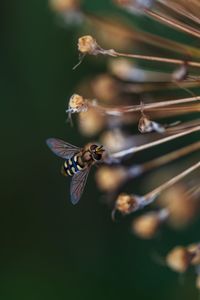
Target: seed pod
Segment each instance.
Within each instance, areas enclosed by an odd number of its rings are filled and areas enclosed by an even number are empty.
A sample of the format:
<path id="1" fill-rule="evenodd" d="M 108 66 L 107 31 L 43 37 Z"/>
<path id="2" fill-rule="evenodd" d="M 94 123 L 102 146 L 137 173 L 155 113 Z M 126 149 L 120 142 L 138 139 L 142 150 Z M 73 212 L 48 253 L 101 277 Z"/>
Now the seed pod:
<path id="1" fill-rule="evenodd" d="M 110 192 L 115 190 L 125 181 L 127 177 L 127 173 L 125 168 L 121 167 L 116 167 L 102 166 L 104 167 L 99 168 L 96 173 L 96 181 L 99 188 L 103 191 Z"/>
<path id="2" fill-rule="evenodd" d="M 160 204 L 165 207 L 169 208 L 170 214 L 169 221 L 172 226 L 178 228 L 184 226 L 193 220 L 197 213 L 199 204 L 198 203 L 194 198 L 187 193 L 187 191 L 186 187 L 182 184 L 177 184 L 172 187 L 164 192 L 161 196 L 159 200 Z"/>
<path id="3" fill-rule="evenodd" d="M 188 251 L 190 252 L 193 257 L 192 256 L 191 264 L 197 266 L 195 265 L 200 265 L 200 244 L 196 243 L 198 244 L 192 244 L 187 247 Z"/>
<path id="4" fill-rule="evenodd" d="M 109 103 L 117 99 L 115 98 L 119 97 L 119 89 L 117 83 L 117 81 L 110 76 L 106 74 L 102 74 L 98 76 L 91 82 L 92 91 L 94 92 L 95 98 L 99 99 L 102 101 L 109 102 Z"/>
<path id="5" fill-rule="evenodd" d="M 142 133 L 152 132 L 153 130 L 152 123 L 150 119 L 145 115 L 142 115 L 139 120 L 138 125 L 138 130 Z"/>
<path id="6" fill-rule="evenodd" d="M 139 207 L 139 205 L 138 198 L 133 195 L 131 195 L 123 193 L 118 196 L 118 197 L 115 204 L 115 210 L 116 210 L 120 212 L 124 215 L 125 215 L 137 210 Z"/>
<path id="7" fill-rule="evenodd" d="M 85 54 L 96 55 L 101 54 L 105 55 L 116 56 L 116 54 L 114 50 L 112 49 L 106 50 L 100 47 L 97 43 L 95 39 L 91 36 L 89 35 L 85 35 L 87 36 L 83 36 L 78 39 L 78 51 L 79 49 L 80 53 Z"/>
<path id="8" fill-rule="evenodd" d="M 177 246 L 169 252 L 166 258 L 166 262 L 169 268 L 170 268 L 176 272 L 181 273 L 182 273 L 186 272 L 190 265 L 192 256 L 191 255 L 191 254 L 186 248 L 181 246 Z"/>
<path id="9" fill-rule="evenodd" d="M 88 107 L 87 106 L 87 100 L 85 99 L 81 96 L 77 94 L 73 94 L 70 98 L 68 107 L 69 107 L 68 111 L 71 111 L 73 113 L 77 112 L 86 111 Z"/>
<path id="10" fill-rule="evenodd" d="M 79 126 L 80 130 L 84 135 L 88 136 L 92 136 L 96 134 L 101 130 L 103 129 L 106 120 L 104 116 L 98 112 L 95 108 L 91 108 L 84 112 L 80 112 L 78 115 Z"/>
<path id="11" fill-rule="evenodd" d="M 53 10 L 60 13 L 61 12 L 65 12 L 74 10 L 78 9 L 80 5 L 80 1 L 78 0 L 50 0 L 49 3 L 50 6 L 52 10 Z"/>
<path id="12" fill-rule="evenodd" d="M 168 215 L 169 215 L 167 210 L 165 209 L 162 210 L 157 212 L 150 212 L 143 215 L 133 220 L 132 225 L 132 230 L 135 234 L 141 238 L 146 239 L 150 239 L 154 237 L 158 230 L 161 224 L 167 219 Z"/>
<path id="13" fill-rule="evenodd" d="M 78 49 L 81 53 L 86 54 L 90 54 L 95 55 L 99 54 L 96 52 L 98 52 L 99 46 L 96 41 L 92 36 L 88 35 L 84 36 L 83 36 L 78 39 Z"/>

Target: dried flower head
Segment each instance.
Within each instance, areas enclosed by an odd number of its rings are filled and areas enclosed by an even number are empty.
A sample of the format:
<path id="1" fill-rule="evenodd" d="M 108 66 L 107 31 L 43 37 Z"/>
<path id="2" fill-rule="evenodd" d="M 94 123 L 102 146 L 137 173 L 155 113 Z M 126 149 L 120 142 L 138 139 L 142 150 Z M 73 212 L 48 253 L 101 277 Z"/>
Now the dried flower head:
<path id="1" fill-rule="evenodd" d="M 165 209 L 162 210 L 157 212 L 149 212 L 140 216 L 133 220 L 132 225 L 132 230 L 135 234 L 141 238 L 145 239 L 149 239 L 153 238 L 156 234 L 162 223 L 168 218 L 169 212 Z"/>
<path id="2" fill-rule="evenodd" d="M 106 74 L 101 74 L 94 78 L 95 79 L 91 82 L 91 86 L 95 96 L 97 99 L 101 99 L 101 101 L 107 102 L 109 103 L 115 100 L 119 95 L 119 88 L 116 80 L 114 79 L 110 76 Z"/>
<path id="3" fill-rule="evenodd" d="M 180 246 L 177 246 L 169 252 L 166 258 L 166 262 L 169 268 L 170 268 L 176 272 L 181 273 L 182 273 L 186 272 L 190 265 L 191 261 L 191 255 L 189 251 L 184 247 Z"/>
<path id="4" fill-rule="evenodd" d="M 139 209 L 140 206 L 139 203 L 137 196 L 125 194 L 126 193 L 123 193 L 118 196 L 118 197 L 115 204 L 115 210 L 120 212 L 124 215 L 130 214 L 130 213 L 135 211 Z"/>
<path id="5" fill-rule="evenodd" d="M 49 2 L 50 6 L 54 11 L 59 12 L 64 12 L 78 9 L 80 5 L 80 1 L 78 0 L 50 0 Z"/>
<path id="6" fill-rule="evenodd" d="M 96 181 L 99 188 L 103 191 L 111 192 L 111 191 L 115 190 L 126 180 L 127 176 L 127 174 L 126 169 L 120 166 L 118 167 L 114 167 L 104 166 L 100 168 L 99 168 L 96 173 Z"/>
<path id="7" fill-rule="evenodd" d="M 87 102 L 88 101 L 81 96 L 77 94 L 73 94 L 70 98 L 68 105 L 68 110 L 66 112 L 76 113 L 77 112 L 82 112 L 87 111 L 88 107 Z"/>
<path id="8" fill-rule="evenodd" d="M 105 125 L 106 120 L 104 115 L 100 114 L 95 108 L 91 108 L 84 112 L 80 112 L 78 115 L 79 126 L 81 133 L 87 136 L 92 136 L 96 134 L 100 131 L 102 130 Z"/>
<path id="9" fill-rule="evenodd" d="M 187 193 L 187 189 L 182 184 L 178 184 L 165 191 L 167 192 L 165 192 L 160 198 L 160 204 L 164 206 L 165 207 L 167 207 L 170 212 L 170 214 L 169 221 L 172 226 L 178 228 L 184 226 L 190 222 L 191 222 L 198 212 L 198 208 L 199 206 L 198 201 Z"/>
<path id="10" fill-rule="evenodd" d="M 78 49 L 80 53 L 85 54 L 96 55 L 101 54 L 105 55 L 116 56 L 115 51 L 112 49 L 106 50 L 100 47 L 96 41 L 92 36 L 88 35 L 84 36 L 83 36 L 78 39 Z"/>
<path id="11" fill-rule="evenodd" d="M 165 131 L 165 127 L 160 124 L 154 121 L 152 121 L 145 115 L 143 113 L 139 120 L 138 125 L 138 130 L 142 133 L 146 133 L 155 131 L 159 133 L 164 133 Z"/>
<path id="12" fill-rule="evenodd" d="M 196 266 L 200 265 L 200 244 L 198 243 L 196 244 L 192 244 L 187 247 L 188 250 L 191 254 L 193 256 L 191 260 L 191 264 Z"/>

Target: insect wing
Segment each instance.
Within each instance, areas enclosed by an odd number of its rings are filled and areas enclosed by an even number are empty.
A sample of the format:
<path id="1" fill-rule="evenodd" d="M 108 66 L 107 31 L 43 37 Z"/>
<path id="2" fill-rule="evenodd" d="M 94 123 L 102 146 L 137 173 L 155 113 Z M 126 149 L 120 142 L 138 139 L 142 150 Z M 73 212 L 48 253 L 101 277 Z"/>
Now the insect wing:
<path id="1" fill-rule="evenodd" d="M 53 138 L 48 138 L 46 142 L 48 146 L 51 150 L 53 153 L 62 158 L 67 159 L 71 158 L 74 154 L 80 151 L 80 148 L 79 148 L 64 141 L 59 139 Z"/>
<path id="2" fill-rule="evenodd" d="M 87 179 L 90 169 L 90 167 L 86 168 L 86 169 L 75 174 L 72 178 L 70 189 L 71 201 L 74 205 L 77 204 L 80 199 L 84 189 Z"/>

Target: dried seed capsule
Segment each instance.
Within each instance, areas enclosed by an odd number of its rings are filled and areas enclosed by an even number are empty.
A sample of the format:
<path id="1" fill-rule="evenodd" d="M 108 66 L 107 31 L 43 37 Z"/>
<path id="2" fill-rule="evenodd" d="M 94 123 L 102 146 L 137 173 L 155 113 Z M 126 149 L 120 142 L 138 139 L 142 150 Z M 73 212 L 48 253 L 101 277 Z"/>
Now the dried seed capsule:
<path id="1" fill-rule="evenodd" d="M 118 196 L 118 197 L 115 204 L 115 210 L 117 210 L 123 214 L 125 215 L 130 213 L 138 209 L 139 207 L 138 198 L 132 195 L 127 194 L 123 193 Z"/>
<path id="2" fill-rule="evenodd" d="M 99 46 L 96 41 L 92 36 L 88 35 L 84 36 L 83 36 L 78 39 L 78 49 L 81 53 L 86 54 L 90 54 L 97 55 L 96 51 L 98 51 Z"/>
<path id="3" fill-rule="evenodd" d="M 142 133 L 148 133 L 154 131 L 158 132 L 159 133 L 164 133 L 165 131 L 165 127 L 160 124 L 156 122 L 150 120 L 147 116 L 143 114 L 139 120 L 138 126 L 138 130 Z"/>
<path id="4" fill-rule="evenodd" d="M 131 195 L 124 193 L 123 193 L 118 196 L 116 201 L 115 204 L 114 212 L 117 211 L 121 212 L 124 215 L 126 215 L 136 211 L 143 208 L 144 206 L 148 205 L 154 201 L 155 200 L 155 196 L 149 196 L 148 198 L 146 197 L 135 195 Z"/>
<path id="5" fill-rule="evenodd" d="M 193 256 L 191 260 L 191 264 L 194 265 L 200 265 L 200 244 L 198 243 L 196 244 L 192 244 L 187 247 L 188 250 L 191 254 Z"/>
<path id="6" fill-rule="evenodd" d="M 100 168 L 99 168 L 96 173 L 96 178 L 97 184 L 100 189 L 104 191 L 110 192 L 117 189 L 126 179 L 127 177 L 127 173 L 125 168 L 121 167 L 114 167 L 104 166 Z"/>
<path id="7" fill-rule="evenodd" d="M 138 129 L 141 133 L 145 133 L 153 131 L 152 123 L 150 119 L 145 115 L 142 115 L 139 120 L 138 125 Z"/>
<path id="8" fill-rule="evenodd" d="M 105 55 L 116 56 L 116 54 L 114 50 L 112 49 L 106 50 L 100 47 L 97 43 L 95 39 L 91 36 L 89 35 L 85 35 L 87 36 L 83 36 L 78 39 L 78 51 L 79 49 L 80 53 L 85 54 L 96 55 L 101 54 Z"/>
<path id="9" fill-rule="evenodd" d="M 88 108 L 87 104 L 87 100 L 85 99 L 81 96 L 77 94 L 73 94 L 70 99 L 69 102 L 68 107 L 70 108 L 66 111 L 68 112 L 69 111 L 73 113 L 77 112 L 86 111 Z"/>
<path id="10" fill-rule="evenodd" d="M 98 76 L 94 78 L 94 79 L 91 83 L 92 90 L 94 93 L 95 98 L 100 99 L 102 100 L 100 101 L 111 102 L 116 99 L 119 95 L 119 87 L 116 80 L 114 79 L 110 76 L 106 74 L 102 74 Z"/>
<path id="11" fill-rule="evenodd" d="M 101 141 L 109 151 L 110 152 L 114 152 L 126 149 L 128 147 L 130 147 L 134 145 L 134 139 L 130 138 L 132 137 L 123 132 L 119 129 L 113 129 L 103 133 L 101 136 Z"/>
<path id="12" fill-rule="evenodd" d="M 187 193 L 187 189 L 184 185 L 179 183 L 164 192 L 161 196 L 159 200 L 160 204 L 165 207 L 169 208 L 170 214 L 169 221 L 172 226 L 178 228 L 184 226 L 193 220 L 197 213 L 199 209 L 199 206 L 198 201 Z"/>
<path id="13" fill-rule="evenodd" d="M 84 112 L 80 112 L 78 115 L 79 126 L 80 130 L 84 135 L 88 136 L 92 136 L 96 134 L 101 130 L 102 130 L 105 124 L 106 118 L 105 120 L 105 116 L 104 116 L 98 112 L 95 108 L 91 108 Z"/>
<path id="14" fill-rule="evenodd" d="M 169 214 L 167 210 L 165 209 L 162 210 L 157 212 L 150 212 L 143 215 L 133 220 L 132 225 L 132 229 L 135 234 L 141 238 L 146 239 L 150 239 L 154 237 L 158 230 L 161 224 L 162 223 L 166 220 Z"/>
<path id="15" fill-rule="evenodd" d="M 50 6 L 54 11 L 59 12 L 63 12 L 70 11 L 78 9 L 80 5 L 80 1 L 78 0 L 50 0 L 49 2 Z"/>
<path id="16" fill-rule="evenodd" d="M 191 260 L 191 254 L 186 248 L 181 246 L 177 246 L 169 252 L 166 258 L 166 262 L 169 268 L 170 268 L 175 271 L 180 273 L 184 273 L 188 268 L 190 266 Z"/>

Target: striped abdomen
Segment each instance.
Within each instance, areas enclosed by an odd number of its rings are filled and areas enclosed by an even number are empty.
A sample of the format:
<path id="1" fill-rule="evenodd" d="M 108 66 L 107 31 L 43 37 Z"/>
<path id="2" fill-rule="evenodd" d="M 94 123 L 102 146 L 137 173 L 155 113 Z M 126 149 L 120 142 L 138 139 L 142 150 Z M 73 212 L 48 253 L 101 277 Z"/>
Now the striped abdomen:
<path id="1" fill-rule="evenodd" d="M 78 162 L 78 157 L 77 155 L 73 155 L 71 159 L 67 159 L 64 163 L 64 171 L 68 176 L 72 176 L 78 172 L 82 170 L 83 170 L 84 167 L 80 165 L 79 160 Z"/>

